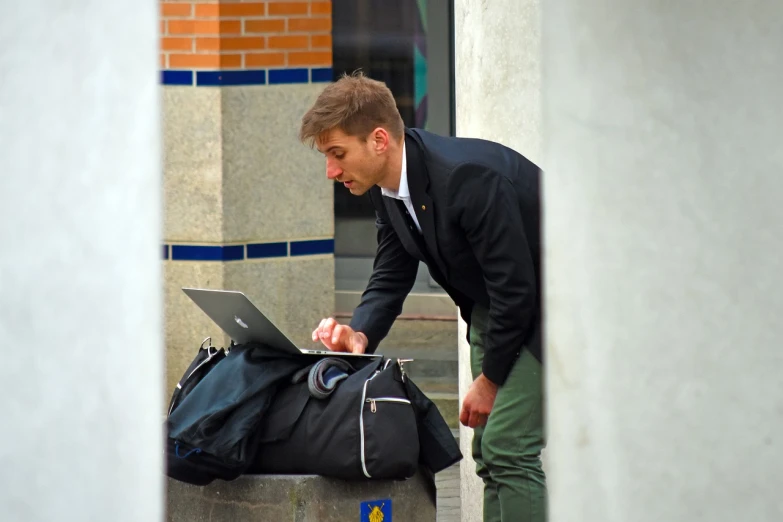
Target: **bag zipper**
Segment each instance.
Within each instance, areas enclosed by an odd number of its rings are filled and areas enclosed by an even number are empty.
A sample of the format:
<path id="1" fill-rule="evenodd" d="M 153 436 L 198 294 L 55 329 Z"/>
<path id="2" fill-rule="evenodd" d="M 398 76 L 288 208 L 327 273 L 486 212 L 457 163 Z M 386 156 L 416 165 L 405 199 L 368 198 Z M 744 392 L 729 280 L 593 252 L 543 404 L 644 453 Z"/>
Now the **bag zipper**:
<path id="1" fill-rule="evenodd" d="M 362 399 L 360 406 L 360 420 L 359 418 L 360 426 L 360 448 L 361 452 L 360 456 L 361 460 L 362 470 L 364 474 L 367 478 L 371 478 L 366 466 L 365 455 L 365 442 L 363 418 L 364 406 L 366 399 L 366 395 L 368 383 L 378 375 L 381 372 L 377 370 L 370 378 L 365 381 L 363 388 Z"/>
<path id="2" fill-rule="evenodd" d="M 411 401 L 403 398 L 391 397 L 380 397 L 376 398 L 367 398 L 365 402 L 370 403 L 371 407 L 371 412 L 376 414 L 377 408 L 376 403 L 381 402 L 401 403 L 406 404 L 411 404 Z"/>

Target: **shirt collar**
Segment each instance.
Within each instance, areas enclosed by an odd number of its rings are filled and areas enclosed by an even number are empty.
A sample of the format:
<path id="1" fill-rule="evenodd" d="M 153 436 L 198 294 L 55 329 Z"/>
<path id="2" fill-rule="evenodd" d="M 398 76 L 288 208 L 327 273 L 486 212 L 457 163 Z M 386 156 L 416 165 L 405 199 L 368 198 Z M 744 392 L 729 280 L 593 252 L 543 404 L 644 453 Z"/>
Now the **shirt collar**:
<path id="1" fill-rule="evenodd" d="M 397 199 L 409 198 L 410 196 L 409 188 L 407 178 L 407 165 L 406 144 L 403 140 L 401 177 L 400 178 L 399 189 L 396 191 L 384 188 L 381 189 L 383 195 Z"/>

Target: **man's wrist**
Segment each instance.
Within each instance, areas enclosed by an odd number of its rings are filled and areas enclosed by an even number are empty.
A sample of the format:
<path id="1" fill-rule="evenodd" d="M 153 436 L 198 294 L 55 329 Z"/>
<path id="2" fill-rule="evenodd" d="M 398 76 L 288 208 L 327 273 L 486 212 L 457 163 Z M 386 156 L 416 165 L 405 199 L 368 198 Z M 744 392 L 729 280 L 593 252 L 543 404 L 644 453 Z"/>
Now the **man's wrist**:
<path id="1" fill-rule="evenodd" d="M 482 380 L 485 385 L 495 391 L 500 387 L 483 373 L 481 373 L 478 378 Z"/>

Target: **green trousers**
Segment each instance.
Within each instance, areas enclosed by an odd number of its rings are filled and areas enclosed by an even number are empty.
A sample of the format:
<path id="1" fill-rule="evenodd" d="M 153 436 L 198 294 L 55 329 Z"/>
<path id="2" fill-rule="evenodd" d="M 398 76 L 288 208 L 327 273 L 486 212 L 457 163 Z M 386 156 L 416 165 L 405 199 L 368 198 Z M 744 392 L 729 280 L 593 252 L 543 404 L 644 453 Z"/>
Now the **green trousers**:
<path id="1" fill-rule="evenodd" d="M 541 451 L 545 447 L 543 413 L 543 372 L 541 364 L 528 350 L 524 350 L 514 364 L 506 382 L 499 388 L 492 411 L 485 427 L 476 427 L 472 444 L 472 453 L 478 476 L 484 481 L 484 522 L 544 522 L 547 518 L 547 496 L 545 478 L 540 457 Z M 476 307 L 472 313 L 469 338 L 471 347 L 471 367 L 474 380 L 480 374 L 484 352 L 484 337 L 489 313 L 482 307 Z"/>

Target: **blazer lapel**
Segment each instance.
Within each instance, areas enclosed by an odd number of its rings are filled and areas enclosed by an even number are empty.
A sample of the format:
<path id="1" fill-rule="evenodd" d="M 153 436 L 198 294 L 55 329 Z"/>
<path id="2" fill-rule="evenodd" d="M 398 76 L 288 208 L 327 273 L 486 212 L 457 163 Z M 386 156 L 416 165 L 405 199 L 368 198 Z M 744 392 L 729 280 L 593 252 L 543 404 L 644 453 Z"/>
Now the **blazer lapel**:
<path id="1" fill-rule="evenodd" d="M 418 232 L 410 229 L 406 216 L 403 202 L 394 198 L 383 196 L 382 200 L 386 206 L 387 212 L 392 222 L 392 225 L 397 232 L 403 245 L 410 248 L 410 251 L 421 261 L 426 262 L 426 258 L 415 236 Z"/>
<path id="2" fill-rule="evenodd" d="M 435 220 L 436 209 L 428 190 L 430 185 L 429 176 L 419 144 L 414 138 L 408 135 L 406 139 L 406 144 L 408 183 L 412 203 L 422 231 L 422 235 L 429 253 L 443 276 L 448 277 L 446 266 L 439 252 L 436 235 Z"/>

